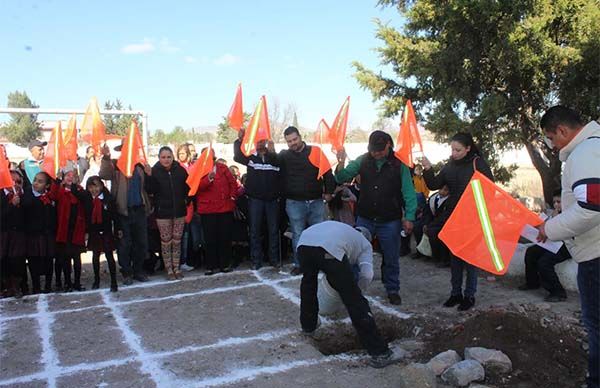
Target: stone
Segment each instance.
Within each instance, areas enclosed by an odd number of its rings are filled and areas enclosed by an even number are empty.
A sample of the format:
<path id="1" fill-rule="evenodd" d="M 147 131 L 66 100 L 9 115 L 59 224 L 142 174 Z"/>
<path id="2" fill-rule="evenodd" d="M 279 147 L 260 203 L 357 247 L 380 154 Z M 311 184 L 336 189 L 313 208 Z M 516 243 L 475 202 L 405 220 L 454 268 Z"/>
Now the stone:
<path id="1" fill-rule="evenodd" d="M 437 386 L 436 376 L 432 369 L 425 364 L 413 363 L 405 366 L 401 369 L 400 373 L 404 387 L 436 388 Z"/>
<path id="2" fill-rule="evenodd" d="M 441 375 L 446 369 L 455 364 L 461 361 L 461 358 L 456 351 L 452 350 L 447 350 L 447 351 L 440 353 L 431 359 L 427 364 L 434 372 L 436 376 Z"/>
<path id="3" fill-rule="evenodd" d="M 444 372 L 441 376 L 442 380 L 455 386 L 459 386 L 463 387 L 467 386 L 474 381 L 483 381 L 485 377 L 485 372 L 483 366 L 475 360 L 470 359 L 461 361 L 453 365 Z"/>
<path id="4" fill-rule="evenodd" d="M 475 360 L 484 366 L 486 373 L 494 375 L 499 375 L 508 373 L 512 371 L 512 363 L 509 357 L 501 351 L 493 349 L 488 349 L 480 347 L 471 347 L 465 349 L 465 359 Z"/>

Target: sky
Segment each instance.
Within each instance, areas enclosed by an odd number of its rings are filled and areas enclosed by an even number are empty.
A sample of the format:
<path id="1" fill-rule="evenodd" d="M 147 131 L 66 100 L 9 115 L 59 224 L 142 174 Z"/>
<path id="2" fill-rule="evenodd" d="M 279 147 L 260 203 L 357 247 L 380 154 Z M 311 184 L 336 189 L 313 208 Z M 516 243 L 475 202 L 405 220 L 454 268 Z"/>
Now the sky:
<path id="1" fill-rule="evenodd" d="M 85 109 L 91 97 L 96 96 L 101 103 L 118 98 L 126 104 L 147 112 L 151 131 L 159 128 L 168 131 L 179 125 L 185 128 L 217 125 L 228 112 L 238 83 L 242 82 L 245 111 L 251 111 L 262 94 L 266 95 L 268 104 L 277 101 L 282 109 L 288 104 L 295 104 L 300 126 L 313 129 L 322 117 L 331 123 L 347 95 L 351 97 L 349 127 L 370 130 L 378 111 L 370 92 L 361 89 L 353 76 L 352 61 L 357 60 L 373 70 L 384 70 L 374 49 L 382 44 L 375 36 L 374 17 L 399 28 L 403 20 L 394 8 L 379 8 L 374 0 L 306 1 L 114 1 L 0 0 L 0 106 L 6 106 L 8 92 L 23 90 L 42 108 Z M 7 121 L 9 116 L 0 114 L 0 122 Z M 39 116 L 51 120 L 61 116 Z"/>

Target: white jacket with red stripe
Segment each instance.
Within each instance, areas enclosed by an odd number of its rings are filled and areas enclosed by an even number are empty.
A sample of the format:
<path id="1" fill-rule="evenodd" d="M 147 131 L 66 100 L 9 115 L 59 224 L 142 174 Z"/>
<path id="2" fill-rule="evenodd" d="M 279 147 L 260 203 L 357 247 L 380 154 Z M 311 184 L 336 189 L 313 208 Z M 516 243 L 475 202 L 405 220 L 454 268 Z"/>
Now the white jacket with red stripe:
<path id="1" fill-rule="evenodd" d="M 545 228 L 546 233 L 549 239 L 557 241 L 563 240 L 575 261 L 579 263 L 591 260 L 600 257 L 600 125 L 595 121 L 591 121 L 560 151 L 559 158 L 563 163 L 561 203 L 562 201 L 562 213 L 547 222 Z"/>

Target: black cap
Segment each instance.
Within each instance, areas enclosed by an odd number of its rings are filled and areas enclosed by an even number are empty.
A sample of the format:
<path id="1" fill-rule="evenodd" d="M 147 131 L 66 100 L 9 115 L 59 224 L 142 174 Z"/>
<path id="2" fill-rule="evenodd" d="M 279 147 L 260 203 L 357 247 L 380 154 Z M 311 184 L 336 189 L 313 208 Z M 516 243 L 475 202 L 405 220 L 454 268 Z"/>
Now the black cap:
<path id="1" fill-rule="evenodd" d="M 47 146 L 48 143 L 44 141 L 44 142 L 41 141 L 37 139 L 34 139 L 28 143 L 28 149 L 30 150 L 35 147 L 43 147 Z"/>
<path id="2" fill-rule="evenodd" d="M 369 138 L 368 149 L 369 152 L 376 152 L 383 151 L 388 143 L 389 141 L 391 144 L 391 136 L 383 131 L 377 130 L 370 134 Z"/>

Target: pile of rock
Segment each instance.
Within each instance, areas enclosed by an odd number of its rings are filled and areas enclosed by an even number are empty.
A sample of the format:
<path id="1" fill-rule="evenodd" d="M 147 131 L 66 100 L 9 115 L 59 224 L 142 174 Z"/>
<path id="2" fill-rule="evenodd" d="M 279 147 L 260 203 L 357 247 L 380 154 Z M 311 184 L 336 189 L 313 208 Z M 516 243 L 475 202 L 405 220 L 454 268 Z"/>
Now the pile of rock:
<path id="1" fill-rule="evenodd" d="M 512 372 L 512 363 L 508 356 L 501 351 L 479 347 L 465 348 L 465 359 L 463 360 L 455 350 L 448 350 L 437 355 L 425 364 L 410 364 L 402 368 L 402 378 L 406 386 L 433 388 L 437 387 L 437 376 L 440 376 L 443 382 L 448 385 L 461 387 L 480 388 L 485 388 L 485 386 L 474 383 L 483 381 L 486 375 L 493 376 L 500 376 Z"/>

